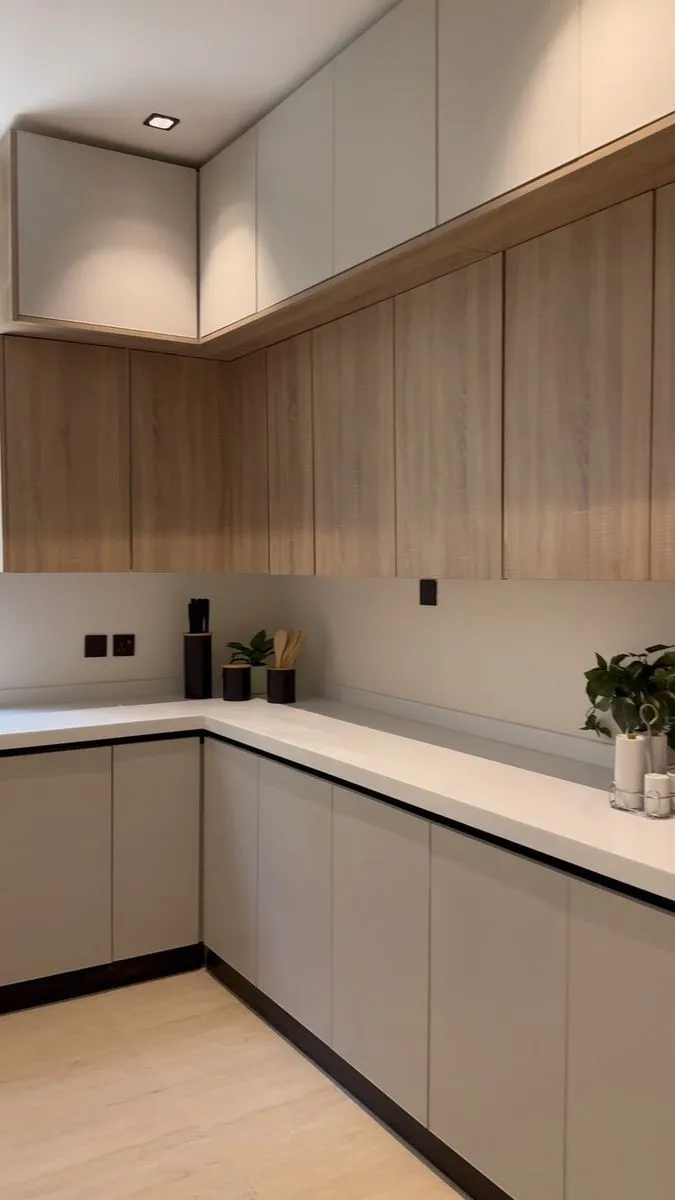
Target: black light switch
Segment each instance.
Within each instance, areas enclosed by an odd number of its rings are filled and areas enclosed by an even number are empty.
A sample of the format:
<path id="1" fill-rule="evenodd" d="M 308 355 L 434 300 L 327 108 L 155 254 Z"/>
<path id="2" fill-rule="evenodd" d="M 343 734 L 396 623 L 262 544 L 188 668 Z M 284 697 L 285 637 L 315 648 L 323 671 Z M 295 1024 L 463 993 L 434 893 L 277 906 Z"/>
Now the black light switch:
<path id="1" fill-rule="evenodd" d="M 433 579 L 422 579 L 420 582 L 420 605 L 425 606 L 437 606 L 437 591 L 438 589 L 437 580 Z"/>
<path id="2" fill-rule="evenodd" d="M 108 640 L 106 634 L 86 634 L 84 641 L 84 656 L 87 658 L 106 657 L 108 653 Z"/>
<path id="3" fill-rule="evenodd" d="M 135 634 L 113 634 L 113 656 L 121 656 L 123 657 L 135 655 Z"/>

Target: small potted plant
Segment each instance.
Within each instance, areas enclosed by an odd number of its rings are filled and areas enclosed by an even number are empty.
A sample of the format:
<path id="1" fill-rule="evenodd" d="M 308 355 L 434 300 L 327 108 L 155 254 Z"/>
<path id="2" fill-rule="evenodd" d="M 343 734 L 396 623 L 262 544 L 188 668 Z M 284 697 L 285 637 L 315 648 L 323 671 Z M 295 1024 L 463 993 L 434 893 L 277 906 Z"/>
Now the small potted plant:
<path id="1" fill-rule="evenodd" d="M 251 694 L 257 696 L 266 695 L 266 665 L 273 652 L 274 646 L 273 639 L 269 637 L 265 629 L 261 629 L 251 639 L 250 643 L 246 645 L 240 642 L 229 642 L 226 647 L 233 652 L 230 660 L 232 664 L 243 663 L 251 665 Z"/>

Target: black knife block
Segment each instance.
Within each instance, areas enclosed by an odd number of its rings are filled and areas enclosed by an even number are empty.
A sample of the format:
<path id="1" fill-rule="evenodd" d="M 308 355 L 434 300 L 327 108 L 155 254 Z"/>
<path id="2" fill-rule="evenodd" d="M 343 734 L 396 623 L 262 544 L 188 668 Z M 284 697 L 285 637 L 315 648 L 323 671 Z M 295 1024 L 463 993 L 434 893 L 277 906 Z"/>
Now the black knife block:
<path id="1" fill-rule="evenodd" d="M 212 633 L 189 633 L 184 635 L 184 698 L 191 700 L 212 698 Z"/>

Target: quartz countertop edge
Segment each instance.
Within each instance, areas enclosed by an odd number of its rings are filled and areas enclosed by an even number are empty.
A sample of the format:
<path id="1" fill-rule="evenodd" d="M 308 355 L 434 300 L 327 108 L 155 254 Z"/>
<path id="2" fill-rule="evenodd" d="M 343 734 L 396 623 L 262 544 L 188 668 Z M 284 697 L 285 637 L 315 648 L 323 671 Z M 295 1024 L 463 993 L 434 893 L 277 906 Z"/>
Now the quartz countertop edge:
<path id="1" fill-rule="evenodd" d="M 225 737 L 253 750 L 262 751 L 408 805 L 424 814 L 444 818 L 606 878 L 675 902 L 675 819 L 663 822 L 616 812 L 610 808 L 606 790 L 505 762 L 368 725 L 368 714 L 360 713 L 361 724 L 348 719 L 349 710 L 332 704 L 330 715 L 300 707 L 271 706 L 264 701 L 225 705 L 220 701 L 180 701 L 85 708 L 3 709 L 0 713 L 0 752 L 58 745 L 204 731 Z"/>

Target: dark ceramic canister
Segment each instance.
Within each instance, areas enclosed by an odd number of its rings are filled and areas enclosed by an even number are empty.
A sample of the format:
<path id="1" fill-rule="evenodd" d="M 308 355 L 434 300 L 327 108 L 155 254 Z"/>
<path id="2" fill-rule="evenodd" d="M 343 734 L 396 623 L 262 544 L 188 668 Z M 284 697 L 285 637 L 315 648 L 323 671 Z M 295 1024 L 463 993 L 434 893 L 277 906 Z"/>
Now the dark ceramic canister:
<path id="1" fill-rule="evenodd" d="M 269 703 L 282 704 L 294 704 L 296 699 L 295 678 L 295 668 L 275 668 L 269 667 L 267 675 L 267 699 Z"/>
<path id="2" fill-rule="evenodd" d="M 244 664 L 223 665 L 222 673 L 223 687 L 223 700 L 237 702 L 251 700 L 251 670 L 250 665 Z"/>

